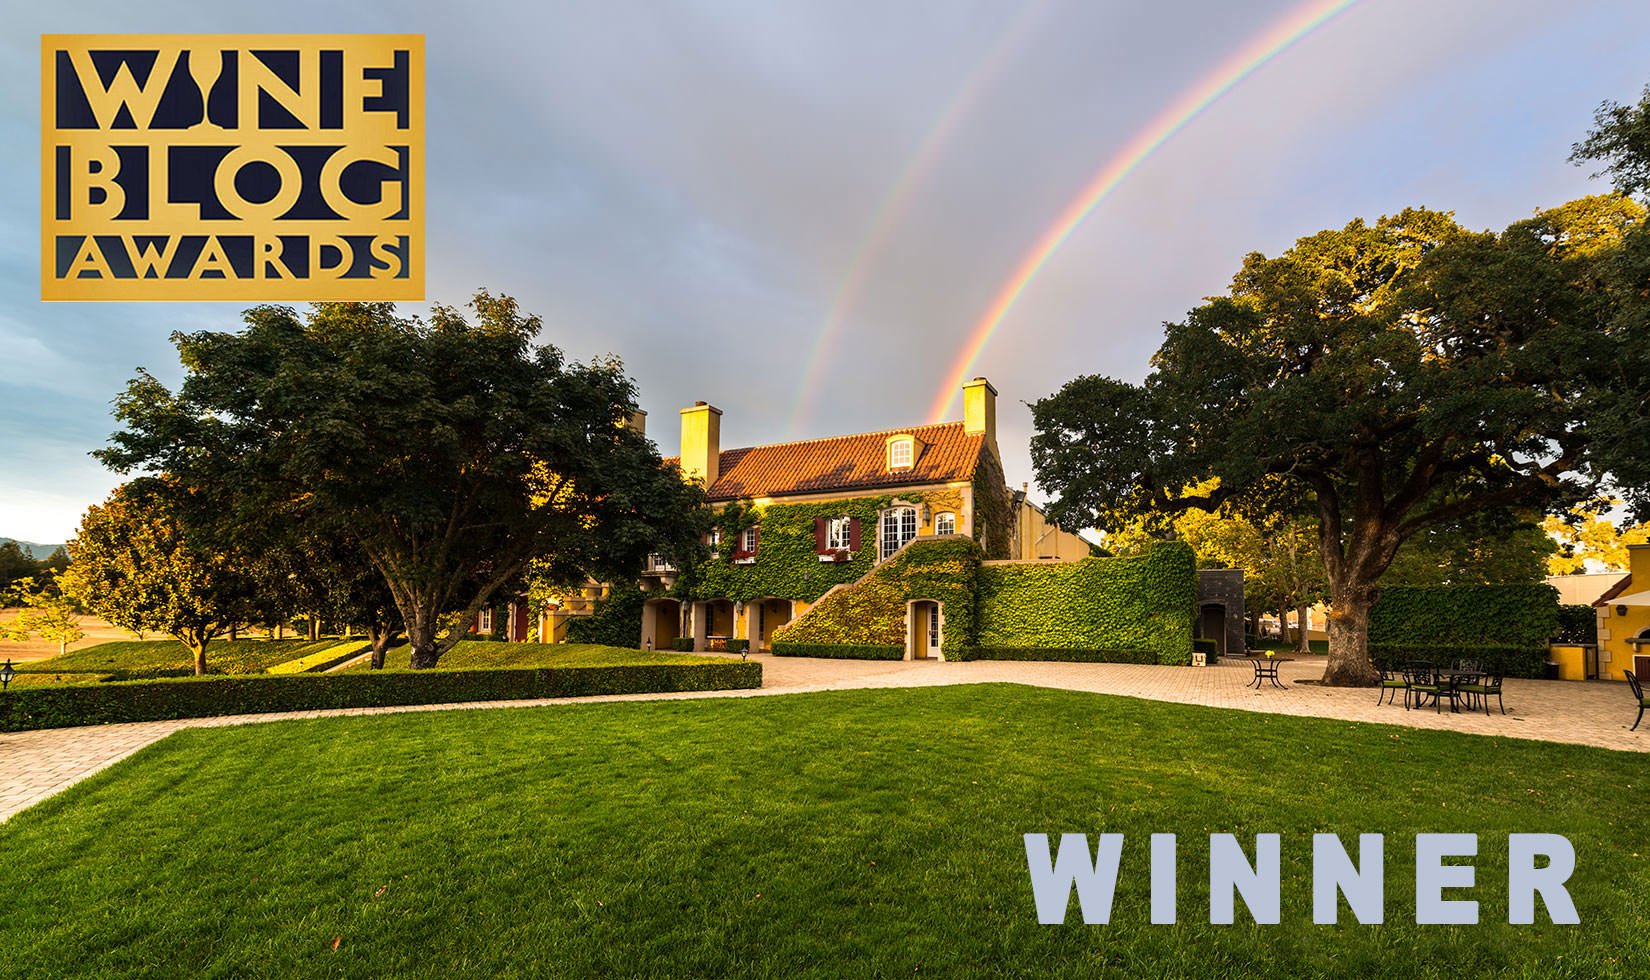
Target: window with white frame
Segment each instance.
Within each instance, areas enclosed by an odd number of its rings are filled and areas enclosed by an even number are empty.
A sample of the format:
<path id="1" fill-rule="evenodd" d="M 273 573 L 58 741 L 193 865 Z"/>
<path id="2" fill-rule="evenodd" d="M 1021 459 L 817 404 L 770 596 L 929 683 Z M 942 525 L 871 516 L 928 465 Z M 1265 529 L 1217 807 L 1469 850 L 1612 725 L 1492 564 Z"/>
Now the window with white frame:
<path id="1" fill-rule="evenodd" d="M 756 528 L 747 528 L 742 532 L 740 542 L 740 549 L 743 553 L 752 554 L 756 552 L 758 545 L 758 532 Z"/>
<path id="2" fill-rule="evenodd" d="M 882 513 L 879 531 L 879 560 L 885 560 L 917 536 L 917 513 L 914 507 L 903 506 L 890 509 Z"/>
<path id="3" fill-rule="evenodd" d="M 956 517 L 954 513 L 944 512 L 936 515 L 934 519 L 934 534 L 939 535 L 947 535 L 956 533 Z"/>
<path id="4" fill-rule="evenodd" d="M 888 465 L 890 469 L 911 468 L 913 464 L 914 447 L 912 438 L 902 438 L 890 442 L 888 446 Z"/>
<path id="5" fill-rule="evenodd" d="M 491 633 L 493 630 L 493 611 L 490 609 L 484 609 L 479 614 L 477 624 L 477 632 L 482 633 Z"/>
<path id="6" fill-rule="evenodd" d="M 712 528 L 708 533 L 706 537 L 706 543 L 713 548 L 719 547 L 721 542 L 721 528 Z"/>
<path id="7" fill-rule="evenodd" d="M 829 519 L 827 530 L 826 545 L 828 550 L 849 550 L 851 546 L 851 519 L 847 517 L 838 517 Z"/>

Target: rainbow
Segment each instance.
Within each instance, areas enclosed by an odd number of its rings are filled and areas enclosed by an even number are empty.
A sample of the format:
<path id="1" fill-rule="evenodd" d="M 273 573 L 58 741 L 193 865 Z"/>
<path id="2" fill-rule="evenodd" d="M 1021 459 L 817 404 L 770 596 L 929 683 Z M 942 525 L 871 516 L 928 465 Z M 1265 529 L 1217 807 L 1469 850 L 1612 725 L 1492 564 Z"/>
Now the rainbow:
<path id="1" fill-rule="evenodd" d="M 831 303 L 825 322 L 816 336 L 804 364 L 804 372 L 790 416 L 789 426 L 793 437 L 816 401 L 827 361 L 849 313 L 858 300 L 872 269 L 885 251 L 892 231 L 897 227 L 915 196 L 914 190 L 928 174 L 979 97 L 1021 47 L 1028 36 L 1039 25 L 1052 6 L 1052 0 L 1043 0 L 1022 8 L 1005 32 L 996 40 L 978 67 L 971 71 L 956 96 L 952 98 L 878 205 L 868 229 L 856 246 L 846 274 Z"/>
<path id="2" fill-rule="evenodd" d="M 1032 280 L 1073 232 L 1116 187 L 1172 137 L 1244 79 L 1321 26 L 1354 5 L 1358 0 L 1310 0 L 1258 35 L 1186 91 L 1111 157 L 1027 252 L 969 334 L 936 396 L 929 414 L 934 422 L 943 422 L 980 354 Z"/>

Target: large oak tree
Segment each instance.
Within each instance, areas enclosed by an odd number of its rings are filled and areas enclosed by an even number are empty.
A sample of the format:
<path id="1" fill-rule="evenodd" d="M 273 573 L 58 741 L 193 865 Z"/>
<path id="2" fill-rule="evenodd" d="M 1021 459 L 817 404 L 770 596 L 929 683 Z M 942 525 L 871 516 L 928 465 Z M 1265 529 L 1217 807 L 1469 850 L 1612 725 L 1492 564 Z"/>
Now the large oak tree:
<path id="1" fill-rule="evenodd" d="M 1326 684 L 1373 684 L 1367 648 L 1368 616 L 1381 579 L 1406 542 L 1432 528 L 1516 506 L 1562 507 L 1591 494 L 1600 475 L 1590 458 L 1600 415 L 1619 400 L 1623 364 L 1632 358 L 1616 314 L 1621 242 L 1644 222 L 1644 208 L 1621 196 L 1582 199 L 1515 224 L 1501 234 L 1469 232 L 1448 214 L 1420 209 L 1303 238 L 1281 256 L 1249 255 L 1227 294 L 1192 311 L 1184 322 L 1171 324 L 1142 385 L 1096 376 L 1080 378 L 1032 406 L 1037 433 L 1031 447 L 1040 482 L 1058 498 L 1048 512 L 1068 528 L 1113 524 L 1155 509 L 1213 508 L 1281 480 L 1314 506 L 1332 607 Z M 1184 494 L 1184 488 L 1214 476 L 1220 483 L 1206 495 Z"/>
<path id="2" fill-rule="evenodd" d="M 225 524 L 255 527 L 260 538 L 274 541 L 282 532 L 343 538 L 381 575 L 405 625 L 415 668 L 431 668 L 462 634 L 443 625 L 470 621 L 489 603 L 518 586 L 526 566 L 567 578 L 632 576 L 646 554 L 693 547 L 702 492 L 665 467 L 651 441 L 624 424 L 636 409 L 636 389 L 616 362 L 570 363 L 557 348 L 535 342 L 541 323 L 506 297 L 479 292 L 470 304 L 474 322 L 454 307 L 436 306 L 427 320 L 399 316 L 390 304 L 320 304 L 305 316 L 279 305 L 250 309 L 242 331 L 174 335 L 188 374 L 175 394 L 144 372 L 116 404 L 123 427 L 99 457 L 120 470 L 139 467 L 166 472 L 196 490 Z"/>

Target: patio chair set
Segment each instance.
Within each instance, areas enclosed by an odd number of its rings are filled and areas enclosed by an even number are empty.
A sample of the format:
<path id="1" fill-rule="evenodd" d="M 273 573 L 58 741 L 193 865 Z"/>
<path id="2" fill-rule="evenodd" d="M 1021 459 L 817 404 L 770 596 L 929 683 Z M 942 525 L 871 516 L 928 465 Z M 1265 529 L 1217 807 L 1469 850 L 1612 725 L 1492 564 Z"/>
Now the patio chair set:
<path id="1" fill-rule="evenodd" d="M 1481 707 L 1489 715 L 1488 697 L 1494 696 L 1503 715 L 1505 710 L 1503 698 L 1503 675 L 1500 669 L 1485 670 L 1475 661 L 1458 660 L 1446 665 L 1422 661 L 1409 662 L 1397 667 L 1376 663 L 1381 676 L 1378 703 L 1395 703 L 1398 692 L 1402 690 L 1406 711 L 1432 705 L 1439 714 L 1446 702 L 1454 713 L 1462 706 L 1474 711 Z"/>

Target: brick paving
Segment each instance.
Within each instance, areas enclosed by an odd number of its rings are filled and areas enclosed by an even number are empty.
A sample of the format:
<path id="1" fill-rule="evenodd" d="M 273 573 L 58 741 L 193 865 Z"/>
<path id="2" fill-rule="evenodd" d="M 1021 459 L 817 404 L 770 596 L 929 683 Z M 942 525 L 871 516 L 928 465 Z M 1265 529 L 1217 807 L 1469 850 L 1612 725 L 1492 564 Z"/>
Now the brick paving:
<path id="1" fill-rule="evenodd" d="M 1322 676 L 1323 658 L 1306 658 L 1279 666 L 1284 689 L 1245 687 L 1253 672 L 1247 662 L 1230 660 L 1202 669 L 1138 665 L 984 661 L 971 663 L 842 661 L 761 656 L 765 681 L 761 690 L 636 695 L 590 698 L 487 702 L 446 705 L 322 710 L 0 733 L 0 821 L 183 728 L 212 727 L 293 719 L 441 710 L 478 710 L 588 702 L 758 696 L 828 690 L 932 686 L 988 682 L 1004 682 L 1245 710 L 1544 740 L 1650 753 L 1650 723 L 1629 732 L 1636 710 L 1623 682 L 1505 681 L 1506 715 L 1427 710 L 1406 711 L 1401 703 L 1376 706 L 1374 690 L 1326 688 L 1302 683 Z"/>

